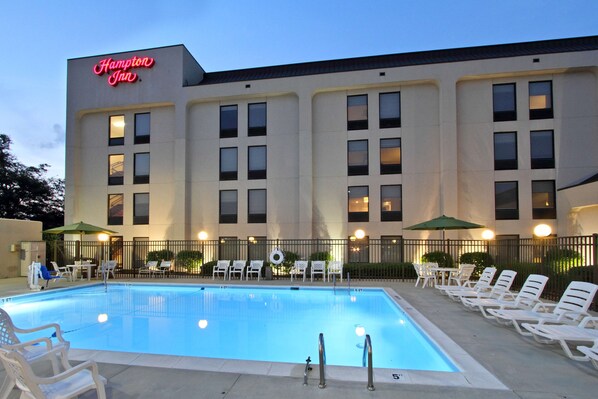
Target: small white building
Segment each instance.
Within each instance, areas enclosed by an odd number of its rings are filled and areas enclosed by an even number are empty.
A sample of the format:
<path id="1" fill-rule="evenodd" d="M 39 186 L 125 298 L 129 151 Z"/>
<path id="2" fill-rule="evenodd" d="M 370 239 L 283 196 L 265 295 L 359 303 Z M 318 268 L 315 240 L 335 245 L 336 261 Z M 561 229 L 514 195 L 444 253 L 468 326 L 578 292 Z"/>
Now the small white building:
<path id="1" fill-rule="evenodd" d="M 201 230 L 210 237 L 323 238 L 346 238 L 360 227 L 371 238 L 439 238 L 441 233 L 403 230 L 408 226 L 444 214 L 485 225 L 501 237 L 531 237 L 535 225 L 547 223 L 558 236 L 593 234 L 598 230 L 598 36 L 376 56 L 206 73 L 183 45 L 72 59 L 68 63 L 66 162 L 66 223 L 81 220 L 116 230 L 123 240 L 196 239 Z M 480 238 L 482 230 L 446 231 L 447 238 Z"/>

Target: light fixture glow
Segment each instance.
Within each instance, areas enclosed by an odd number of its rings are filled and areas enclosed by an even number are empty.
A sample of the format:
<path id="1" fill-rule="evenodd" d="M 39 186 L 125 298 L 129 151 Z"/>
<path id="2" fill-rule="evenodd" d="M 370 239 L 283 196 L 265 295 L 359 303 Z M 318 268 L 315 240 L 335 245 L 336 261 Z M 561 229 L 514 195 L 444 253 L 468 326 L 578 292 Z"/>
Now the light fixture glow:
<path id="1" fill-rule="evenodd" d="M 203 231 L 200 231 L 198 234 L 198 239 L 203 241 L 207 239 L 208 237 L 208 236 L 207 232 Z"/>
<path id="2" fill-rule="evenodd" d="M 363 326 L 359 325 L 358 325 L 355 330 L 355 334 L 359 337 L 363 337 L 365 334 L 365 328 Z"/>
<path id="3" fill-rule="evenodd" d="M 109 238 L 108 234 L 103 233 L 99 233 L 101 234 L 98 234 L 98 240 L 99 240 L 104 242 L 108 240 Z"/>
<path id="4" fill-rule="evenodd" d="M 487 229 L 482 232 L 482 238 L 485 240 L 490 240 L 494 239 L 495 235 L 493 231 L 488 229 Z"/>
<path id="5" fill-rule="evenodd" d="M 97 319 L 99 323 L 103 323 L 107 321 L 108 319 L 108 315 L 104 313 L 98 315 Z"/>
<path id="6" fill-rule="evenodd" d="M 200 319 L 202 320 L 199 320 L 198 325 L 200 329 L 205 329 L 208 325 L 208 321 L 204 319 Z"/>
<path id="7" fill-rule="evenodd" d="M 552 232 L 552 231 L 551 227 L 545 224 L 538 224 L 534 229 L 534 234 L 538 237 L 545 237 L 549 236 Z"/>
<path id="8" fill-rule="evenodd" d="M 365 237 L 365 233 L 364 230 L 360 229 L 357 229 L 354 234 L 357 239 L 363 239 Z"/>

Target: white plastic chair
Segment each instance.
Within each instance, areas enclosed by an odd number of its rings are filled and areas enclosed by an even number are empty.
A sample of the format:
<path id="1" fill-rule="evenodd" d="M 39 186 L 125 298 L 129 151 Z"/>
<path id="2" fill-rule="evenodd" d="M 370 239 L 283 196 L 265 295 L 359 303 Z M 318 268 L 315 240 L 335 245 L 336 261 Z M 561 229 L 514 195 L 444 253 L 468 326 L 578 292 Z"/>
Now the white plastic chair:
<path id="1" fill-rule="evenodd" d="M 246 264 L 246 260 L 235 260 L 230 268 L 228 273 L 229 275 L 229 281 L 236 274 L 238 274 L 240 280 L 243 280 L 243 274 Z"/>
<path id="2" fill-rule="evenodd" d="M 156 269 L 157 270 L 158 261 L 148 261 L 146 264 L 138 269 L 138 277 L 139 277 L 143 274 L 147 274 L 150 278 Z"/>
<path id="3" fill-rule="evenodd" d="M 74 398 L 90 390 L 96 390 L 98 399 L 106 399 L 105 387 L 106 379 L 99 374 L 97 364 L 92 361 L 86 361 L 73 367 L 68 362 L 66 348 L 56 348 L 52 349 L 52 355 L 57 355 L 61 359 L 64 371 L 49 377 L 40 377 L 35 374 L 27 360 L 18 352 L 0 348 L 0 358 L 8 375 L 15 381 L 18 388 L 22 391 L 20 398 L 41 399 L 45 398 L 52 399 L 61 399 Z"/>
<path id="4" fill-rule="evenodd" d="M 113 280 L 115 277 L 114 270 L 117 264 L 117 260 L 109 260 L 102 263 L 100 270 L 102 280 L 104 278 L 104 274 L 106 274 L 106 281 L 109 277 L 111 273 Z"/>
<path id="5" fill-rule="evenodd" d="M 73 274 L 71 270 L 67 267 L 65 266 L 59 267 L 57 263 L 58 262 L 52 261 L 50 263 L 52 266 L 57 277 L 69 278 L 69 281 L 73 281 Z"/>
<path id="6" fill-rule="evenodd" d="M 502 270 L 494 285 L 490 287 L 490 290 L 485 289 L 481 290 L 477 290 L 473 289 L 469 290 L 463 290 L 463 289 L 454 291 L 450 290 L 446 290 L 446 294 L 452 299 L 456 301 L 461 301 L 465 297 L 490 298 L 499 298 L 503 293 L 508 293 L 512 285 L 517 274 L 517 272 L 512 270 Z"/>
<path id="7" fill-rule="evenodd" d="M 584 346 L 578 346 L 577 349 L 585 355 L 587 356 L 588 360 L 590 360 L 593 365 L 597 370 L 598 368 L 598 339 L 596 339 L 592 347 Z"/>
<path id="8" fill-rule="evenodd" d="M 505 292 L 497 298 L 477 298 L 463 297 L 462 302 L 466 307 L 472 310 L 479 310 L 485 318 L 494 319 L 494 317 L 489 315 L 486 311 L 488 308 L 511 309 L 530 309 L 538 303 L 540 303 L 540 297 L 548 280 L 548 277 L 536 274 L 530 274 L 526 280 L 520 290 L 516 295 L 510 292 Z"/>
<path id="9" fill-rule="evenodd" d="M 530 332 L 521 330 L 520 324 L 524 322 L 531 324 L 557 323 L 560 324 L 578 324 L 584 317 L 591 316 L 587 311 L 593 300 L 595 294 L 598 289 L 598 285 L 586 282 L 575 281 L 570 283 L 566 290 L 557 304 L 538 303 L 532 310 L 510 309 L 488 309 L 488 313 L 496 318 L 497 322 L 507 325 L 513 325 L 518 332 L 523 335 L 528 336 L 532 335 Z"/>
<path id="10" fill-rule="evenodd" d="M 291 270 L 290 271 L 291 282 L 293 281 L 293 277 L 298 275 L 302 275 L 303 279 L 303 281 L 305 281 L 306 275 L 306 271 L 308 267 L 308 261 L 298 260 L 296 261 L 295 261 L 293 266 Z"/>
<path id="11" fill-rule="evenodd" d="M 331 279 L 331 275 L 338 275 L 340 278 L 341 283 L 342 281 L 343 263 L 340 261 L 330 261 L 328 265 L 327 270 L 328 281 L 332 280 Z"/>
<path id="12" fill-rule="evenodd" d="M 250 264 L 246 271 L 246 280 L 249 280 L 249 276 L 254 274 L 257 275 L 257 279 L 259 282 L 263 265 L 263 260 L 253 260 L 249 262 L 251 263 Z"/>
<path id="13" fill-rule="evenodd" d="M 313 283 L 313 277 L 317 275 L 321 275 L 323 280 L 325 281 L 325 277 L 326 261 L 311 261 L 311 280 Z"/>
<path id="14" fill-rule="evenodd" d="M 468 280 L 460 286 L 448 285 L 437 285 L 436 287 L 441 293 L 446 295 L 447 291 L 468 290 L 474 290 L 479 291 L 490 290 L 491 285 L 490 285 L 492 281 L 497 269 L 494 267 L 486 267 L 477 281 Z"/>
<path id="15" fill-rule="evenodd" d="M 230 264 L 230 260 L 218 260 L 216 265 L 214 266 L 213 271 L 213 281 L 217 275 L 222 274 L 224 281 L 227 277 Z"/>
<path id="16" fill-rule="evenodd" d="M 10 316 L 4 309 L 0 308 L 0 348 L 7 350 L 19 352 L 24 359 L 29 363 L 34 363 L 41 360 L 49 360 L 52 364 L 52 368 L 55 374 L 59 371 L 55 355 L 50 354 L 51 350 L 64 348 L 68 351 L 70 343 L 64 340 L 61 334 L 60 326 L 55 323 L 43 325 L 37 327 L 26 329 L 16 327 L 13 322 Z M 37 332 L 43 330 L 54 330 L 53 333 L 49 331 L 44 335 L 51 336 L 55 336 L 57 340 L 53 341 L 50 338 L 44 337 L 25 342 L 21 341 L 16 334 L 27 334 Z M 8 374 L 3 384 L 0 397 L 5 399 L 15 385 L 15 379 Z"/>
<path id="17" fill-rule="evenodd" d="M 417 279 L 415 285 L 416 288 L 421 280 L 422 282 L 422 288 L 424 288 L 428 285 L 431 286 L 435 285 L 432 283 L 435 282 L 435 277 L 434 273 L 430 270 L 430 266 L 435 265 L 437 266 L 437 264 L 423 263 L 425 264 L 413 263 L 413 265 L 417 275 Z"/>
<path id="18" fill-rule="evenodd" d="M 449 287 L 453 283 L 457 286 L 461 286 L 470 279 L 472 274 L 475 269 L 475 264 L 460 264 L 459 269 L 457 273 L 452 272 L 449 276 L 448 283 Z"/>
<path id="19" fill-rule="evenodd" d="M 172 265 L 172 261 L 168 261 L 162 260 L 158 266 L 156 270 L 154 270 L 153 274 L 161 274 L 163 278 L 170 270 Z"/>

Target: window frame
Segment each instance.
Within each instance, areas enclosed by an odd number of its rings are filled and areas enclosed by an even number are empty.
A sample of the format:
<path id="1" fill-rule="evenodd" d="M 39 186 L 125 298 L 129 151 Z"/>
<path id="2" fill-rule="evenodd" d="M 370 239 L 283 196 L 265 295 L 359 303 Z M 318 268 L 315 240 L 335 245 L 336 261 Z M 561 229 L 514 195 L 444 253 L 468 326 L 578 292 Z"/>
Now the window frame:
<path id="1" fill-rule="evenodd" d="M 518 170 L 518 148 L 517 131 L 508 131 L 506 132 L 494 132 L 493 138 L 494 158 L 494 170 Z M 515 146 L 514 148 L 508 147 L 512 150 L 514 150 L 514 158 L 497 159 L 497 137 L 502 136 L 506 136 L 511 134 L 514 138 L 513 142 L 508 144 Z"/>
<path id="2" fill-rule="evenodd" d="M 554 117 L 553 106 L 553 89 L 552 80 L 544 80 L 540 81 L 530 81 L 528 84 L 528 96 L 529 118 L 531 120 L 546 119 L 550 119 Z M 549 85 L 549 94 L 548 92 L 549 100 L 547 103 L 545 108 L 536 108 L 532 109 L 532 85 L 539 84 L 546 84 L 547 82 Z"/>
<path id="3" fill-rule="evenodd" d="M 348 194 L 347 198 L 348 198 L 347 204 L 348 208 L 347 210 L 348 214 L 348 222 L 369 222 L 369 186 L 365 185 L 361 185 L 359 186 L 348 186 Z M 367 211 L 363 211 L 353 212 L 351 210 L 351 200 L 356 198 L 367 199 L 362 201 L 365 204 L 367 204 Z M 365 187 L 366 192 L 366 196 L 356 197 L 351 197 L 351 191 L 357 189 L 364 189 Z"/>
<path id="4" fill-rule="evenodd" d="M 259 180 L 267 178 L 267 145 L 257 145 L 255 146 L 248 146 L 247 159 L 247 168 L 248 180 Z M 252 158 L 253 159 L 251 154 L 253 149 L 259 149 L 263 148 L 264 152 L 265 169 L 251 169 Z"/>
<path id="5" fill-rule="evenodd" d="M 226 105 L 221 105 L 219 109 L 219 136 L 222 140 L 222 138 L 234 138 L 238 137 L 238 104 L 230 104 Z M 234 128 L 223 128 L 223 111 L 228 108 L 234 108 L 235 112 L 235 119 Z"/>
<path id="6" fill-rule="evenodd" d="M 150 152 L 141 152 L 137 153 L 134 153 L 134 171 L 133 184 L 146 184 L 150 183 L 151 158 Z M 147 160 L 148 166 L 148 171 L 147 175 L 138 174 L 138 157 L 143 155 L 147 155 L 148 161 Z"/>
<path id="7" fill-rule="evenodd" d="M 396 91 L 394 92 L 389 92 L 379 93 L 379 129 L 394 128 L 401 127 L 401 91 Z M 382 106 L 383 100 L 383 96 L 390 96 L 393 95 L 398 95 L 398 105 L 399 103 L 398 112 L 398 117 L 384 118 L 382 116 L 383 107 Z"/>
<path id="8" fill-rule="evenodd" d="M 390 263 L 403 262 L 403 237 L 399 235 L 380 235 L 380 261 L 383 263 Z M 396 247 L 396 250 L 390 249 Z"/>
<path id="9" fill-rule="evenodd" d="M 547 179 L 548 180 L 532 180 L 531 184 L 532 206 L 532 219 L 536 220 L 539 219 L 556 219 L 557 217 L 556 190 L 555 185 L 555 181 Z M 544 194 L 545 192 L 548 196 L 547 202 L 552 198 L 552 206 L 547 206 L 539 208 L 535 206 L 536 199 L 534 198 L 535 194 Z M 551 190 L 547 191 L 535 191 L 534 186 L 540 184 L 548 184 L 551 186 Z"/>
<path id="10" fill-rule="evenodd" d="M 115 146 L 124 145 L 125 141 L 126 131 L 125 114 L 116 114 L 114 115 L 109 115 L 109 121 L 108 119 L 109 129 L 108 127 L 109 135 L 108 146 Z M 122 136 L 113 137 L 113 118 L 122 118 Z M 114 127 L 117 128 L 117 126 Z"/>
<path id="11" fill-rule="evenodd" d="M 384 138 L 380 139 L 380 175 L 397 174 L 402 174 L 402 142 L 401 138 L 395 137 L 397 138 Z M 383 149 L 387 149 L 389 148 L 398 148 L 399 152 L 399 164 L 383 164 Z M 392 147 L 383 147 L 383 141 L 393 141 L 398 139 L 398 146 Z"/>
<path id="12" fill-rule="evenodd" d="M 402 184 L 394 184 L 392 185 L 380 185 L 380 217 L 382 222 L 397 221 L 402 221 Z M 384 211 L 384 198 L 395 198 L 393 197 L 389 197 L 384 195 L 383 190 L 388 187 L 388 188 L 393 187 L 398 188 L 399 192 L 398 202 L 399 201 L 400 210 L 396 211 L 390 210 L 392 211 Z"/>
<path id="13" fill-rule="evenodd" d="M 495 220 L 519 220 L 519 198 L 518 181 L 497 181 L 494 183 L 495 201 Z M 498 208 L 497 203 L 497 199 L 499 194 L 497 191 L 497 185 L 504 185 L 509 184 L 514 185 L 515 193 L 515 208 L 510 208 L 504 207 Z M 505 193 L 509 190 L 503 190 L 502 193 Z"/>
<path id="14" fill-rule="evenodd" d="M 124 154 L 108 154 L 108 186 L 120 185 L 124 185 L 124 166 L 125 158 Z M 114 175 L 112 171 L 113 167 L 112 157 L 118 157 L 122 157 L 122 170 L 120 175 Z"/>
<path id="15" fill-rule="evenodd" d="M 248 103 L 248 136 L 250 137 L 267 135 L 267 102 L 260 102 L 256 103 Z M 251 121 L 252 123 L 252 114 L 251 110 L 252 106 L 261 106 L 262 104 L 264 107 L 264 111 L 263 119 L 264 117 L 264 122 L 263 126 L 252 126 Z"/>
<path id="16" fill-rule="evenodd" d="M 219 151 L 219 181 L 234 181 L 238 180 L 238 147 L 221 147 Z M 234 149 L 235 155 L 235 170 L 227 170 L 223 171 L 223 151 L 233 151 Z"/>
<path id="17" fill-rule="evenodd" d="M 368 94 L 361 94 L 357 95 L 347 95 L 347 130 L 367 130 L 369 125 L 368 119 L 369 115 L 368 98 Z M 365 98 L 365 115 L 366 113 L 365 119 L 350 119 L 350 110 L 352 106 L 356 107 L 360 105 L 349 105 L 350 99 L 359 98 L 357 97 L 361 97 Z"/>
<path id="18" fill-rule="evenodd" d="M 517 108 L 516 83 L 507 83 L 493 84 L 492 88 L 493 100 L 493 122 L 512 121 L 517 120 Z M 512 99 L 513 105 L 512 109 L 506 110 L 496 110 L 497 100 L 497 94 L 495 91 L 496 88 L 501 87 L 506 87 L 509 86 L 513 86 L 512 95 Z"/>
<path id="19" fill-rule="evenodd" d="M 219 223 L 224 224 L 236 224 L 238 221 L 238 205 L 239 201 L 238 196 L 238 190 L 234 189 L 235 190 L 219 190 Z M 232 193 L 235 192 L 235 213 L 229 213 L 223 214 L 223 193 Z"/>
<path id="20" fill-rule="evenodd" d="M 267 189 L 248 189 L 247 194 L 247 219 L 248 223 L 267 223 Z M 263 199 L 264 203 L 262 204 L 265 212 L 263 213 L 251 213 L 252 207 L 252 193 L 256 193 L 259 192 L 263 192 Z"/>
<path id="21" fill-rule="evenodd" d="M 554 135 L 554 130 L 547 129 L 545 130 L 536 130 L 530 131 L 530 157 L 531 169 L 551 169 L 555 168 L 555 158 Z M 533 151 L 536 146 L 534 146 L 534 141 L 533 137 L 535 132 L 537 134 L 550 132 L 550 146 L 551 158 L 544 158 L 534 157 Z"/>
<path id="22" fill-rule="evenodd" d="M 349 140 L 347 143 L 347 172 L 348 176 L 352 176 L 369 175 L 369 141 L 366 139 L 361 139 L 359 140 Z M 351 164 L 351 153 L 352 155 L 351 146 L 353 144 L 359 144 L 357 143 L 365 144 L 365 165 L 355 165 Z M 364 152 L 362 151 L 355 151 L 355 153 L 360 152 Z"/>
<path id="23" fill-rule="evenodd" d="M 107 225 L 123 225 L 124 217 L 124 193 L 114 193 L 112 194 L 108 194 L 107 201 Z M 120 199 L 120 203 L 121 207 L 119 216 L 117 211 L 115 216 L 113 212 L 111 205 L 112 199 L 117 197 L 121 198 Z"/>
<path id="24" fill-rule="evenodd" d="M 145 225 L 149 224 L 150 212 L 150 195 L 147 191 L 146 193 L 133 193 L 133 225 Z M 143 214 L 142 216 L 138 214 L 141 209 L 138 208 L 138 204 L 137 199 L 142 196 L 147 196 L 147 215 Z"/>
<path id="25" fill-rule="evenodd" d="M 135 113 L 134 118 L 134 144 L 145 144 L 150 143 L 151 131 L 151 112 L 144 112 L 142 113 Z M 147 115 L 149 119 L 148 124 L 148 130 L 147 134 L 138 134 L 138 117 Z"/>

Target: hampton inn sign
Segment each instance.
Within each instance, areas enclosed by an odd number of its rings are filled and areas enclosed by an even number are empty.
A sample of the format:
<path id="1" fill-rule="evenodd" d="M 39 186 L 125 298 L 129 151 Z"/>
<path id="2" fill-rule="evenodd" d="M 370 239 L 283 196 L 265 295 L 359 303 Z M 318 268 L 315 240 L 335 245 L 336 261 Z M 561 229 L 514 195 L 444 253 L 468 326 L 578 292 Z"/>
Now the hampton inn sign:
<path id="1" fill-rule="evenodd" d="M 138 73 L 131 71 L 132 69 L 143 68 L 152 68 L 155 63 L 155 59 L 150 57 L 141 57 L 133 56 L 132 58 L 120 60 L 114 60 L 111 58 L 104 59 L 99 62 L 93 67 L 93 71 L 96 75 L 101 76 L 108 73 L 107 81 L 109 85 L 115 87 L 120 83 L 135 83 L 138 79 Z"/>

